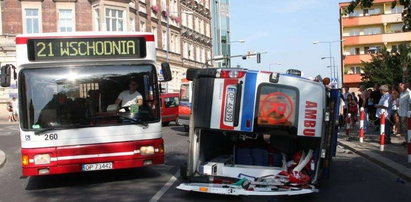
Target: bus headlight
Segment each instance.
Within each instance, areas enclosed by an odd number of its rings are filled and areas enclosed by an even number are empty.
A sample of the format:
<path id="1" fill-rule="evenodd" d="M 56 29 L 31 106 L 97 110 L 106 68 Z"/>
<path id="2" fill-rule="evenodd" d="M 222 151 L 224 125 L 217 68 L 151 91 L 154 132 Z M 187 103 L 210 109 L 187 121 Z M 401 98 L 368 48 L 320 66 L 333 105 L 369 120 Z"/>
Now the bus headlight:
<path id="1" fill-rule="evenodd" d="M 50 155 L 48 154 L 37 154 L 39 155 L 35 155 L 34 158 L 34 164 L 38 165 L 41 164 L 49 164 L 51 160 Z"/>
<path id="2" fill-rule="evenodd" d="M 141 148 L 140 146 L 140 151 L 141 155 L 150 155 L 154 154 L 154 147 L 152 146 L 142 146 Z"/>

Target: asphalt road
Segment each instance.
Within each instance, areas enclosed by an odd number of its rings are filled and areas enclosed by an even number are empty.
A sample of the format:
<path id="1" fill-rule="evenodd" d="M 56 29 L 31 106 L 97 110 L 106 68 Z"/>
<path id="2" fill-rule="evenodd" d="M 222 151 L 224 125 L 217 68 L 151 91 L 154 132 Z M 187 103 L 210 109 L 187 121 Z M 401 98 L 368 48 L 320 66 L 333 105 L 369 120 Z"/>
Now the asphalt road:
<path id="1" fill-rule="evenodd" d="M 150 201 L 162 188 L 173 176 L 177 172 L 180 165 L 185 162 L 187 150 L 187 134 L 183 132 L 182 127 L 172 126 L 163 128 L 163 133 L 166 144 L 166 161 L 165 165 L 156 166 L 134 169 L 93 172 L 70 174 L 64 175 L 21 178 L 18 129 L 16 125 L 0 125 L 0 149 L 6 153 L 8 159 L 4 167 L 0 169 L 0 201 L 104 201 Z M 411 201 L 411 183 L 404 182 L 396 176 L 367 160 L 339 147 L 337 156 L 334 160 L 330 179 L 323 181 L 319 193 L 294 197 L 233 197 L 184 192 L 175 189 L 179 182 L 175 181 L 170 188 L 161 196 L 160 201 L 242 201 L 353 201 L 374 201 Z"/>

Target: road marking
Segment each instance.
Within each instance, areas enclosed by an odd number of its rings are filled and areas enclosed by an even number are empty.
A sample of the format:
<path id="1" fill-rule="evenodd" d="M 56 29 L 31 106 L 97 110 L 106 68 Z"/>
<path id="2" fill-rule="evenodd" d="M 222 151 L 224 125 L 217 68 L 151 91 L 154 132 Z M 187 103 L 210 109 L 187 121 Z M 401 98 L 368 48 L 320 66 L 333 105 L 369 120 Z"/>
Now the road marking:
<path id="1" fill-rule="evenodd" d="M 170 189 L 175 182 L 179 176 L 180 174 L 180 170 L 178 170 L 169 180 L 155 195 L 151 198 L 149 202 L 156 202 Z"/>

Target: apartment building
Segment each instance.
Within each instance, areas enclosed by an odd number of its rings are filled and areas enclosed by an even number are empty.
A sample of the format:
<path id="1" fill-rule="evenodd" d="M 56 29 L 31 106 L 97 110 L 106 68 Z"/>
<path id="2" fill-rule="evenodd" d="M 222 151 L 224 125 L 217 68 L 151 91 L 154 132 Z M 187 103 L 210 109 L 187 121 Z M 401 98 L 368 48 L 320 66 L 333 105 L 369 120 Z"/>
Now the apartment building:
<path id="1" fill-rule="evenodd" d="M 25 33 L 66 32 L 91 31 L 129 31 L 152 32 L 155 36 L 157 50 L 158 68 L 162 62 L 170 62 L 174 79 L 166 84 L 168 92 L 179 92 L 181 78 L 185 78 L 186 69 L 190 67 L 203 68 L 207 59 L 211 57 L 211 51 L 210 0 L 0 0 L 0 64 L 15 64 L 15 45 L 14 41 L 15 35 Z M 2 91 L 8 90 L 0 88 L 0 98 Z M 181 10 L 190 11 L 183 14 Z"/>
<path id="2" fill-rule="evenodd" d="M 353 13 L 346 15 L 341 15 L 340 21 L 341 39 L 343 40 L 341 46 L 341 53 L 342 59 L 341 64 L 343 76 L 343 86 L 358 88 L 361 82 L 361 73 L 363 73 L 363 66 L 362 61 L 368 62 L 372 59 L 371 55 L 377 53 L 384 47 L 389 51 L 397 49 L 399 44 L 411 41 L 411 32 L 402 32 L 402 26 L 403 24 L 401 14 L 404 6 L 398 5 L 392 9 L 392 4 L 393 0 L 375 0 L 372 8 L 366 9 L 356 8 Z M 349 2 L 339 3 L 340 9 L 340 14 L 342 14 L 344 9 L 349 5 Z"/>

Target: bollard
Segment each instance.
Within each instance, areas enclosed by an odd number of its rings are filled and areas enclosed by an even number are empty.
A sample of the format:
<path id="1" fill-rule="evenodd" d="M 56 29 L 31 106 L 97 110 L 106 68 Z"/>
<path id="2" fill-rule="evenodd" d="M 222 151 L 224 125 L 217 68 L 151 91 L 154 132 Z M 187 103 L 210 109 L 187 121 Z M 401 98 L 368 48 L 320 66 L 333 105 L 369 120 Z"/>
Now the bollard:
<path id="1" fill-rule="evenodd" d="M 363 143 L 364 135 L 364 124 L 365 112 L 363 107 L 361 107 L 360 110 L 360 122 L 359 137 L 360 143 Z"/>
<path id="2" fill-rule="evenodd" d="M 351 114 L 349 113 L 347 114 L 346 123 L 346 134 L 348 137 L 350 132 L 351 126 Z"/>
<path id="3" fill-rule="evenodd" d="M 408 128 L 407 128 L 408 130 L 406 135 L 408 147 L 408 162 L 411 163 L 411 111 L 408 111 Z"/>
<path id="4" fill-rule="evenodd" d="M 381 114 L 380 127 L 380 151 L 384 151 L 385 137 L 385 114 L 383 113 Z"/>

